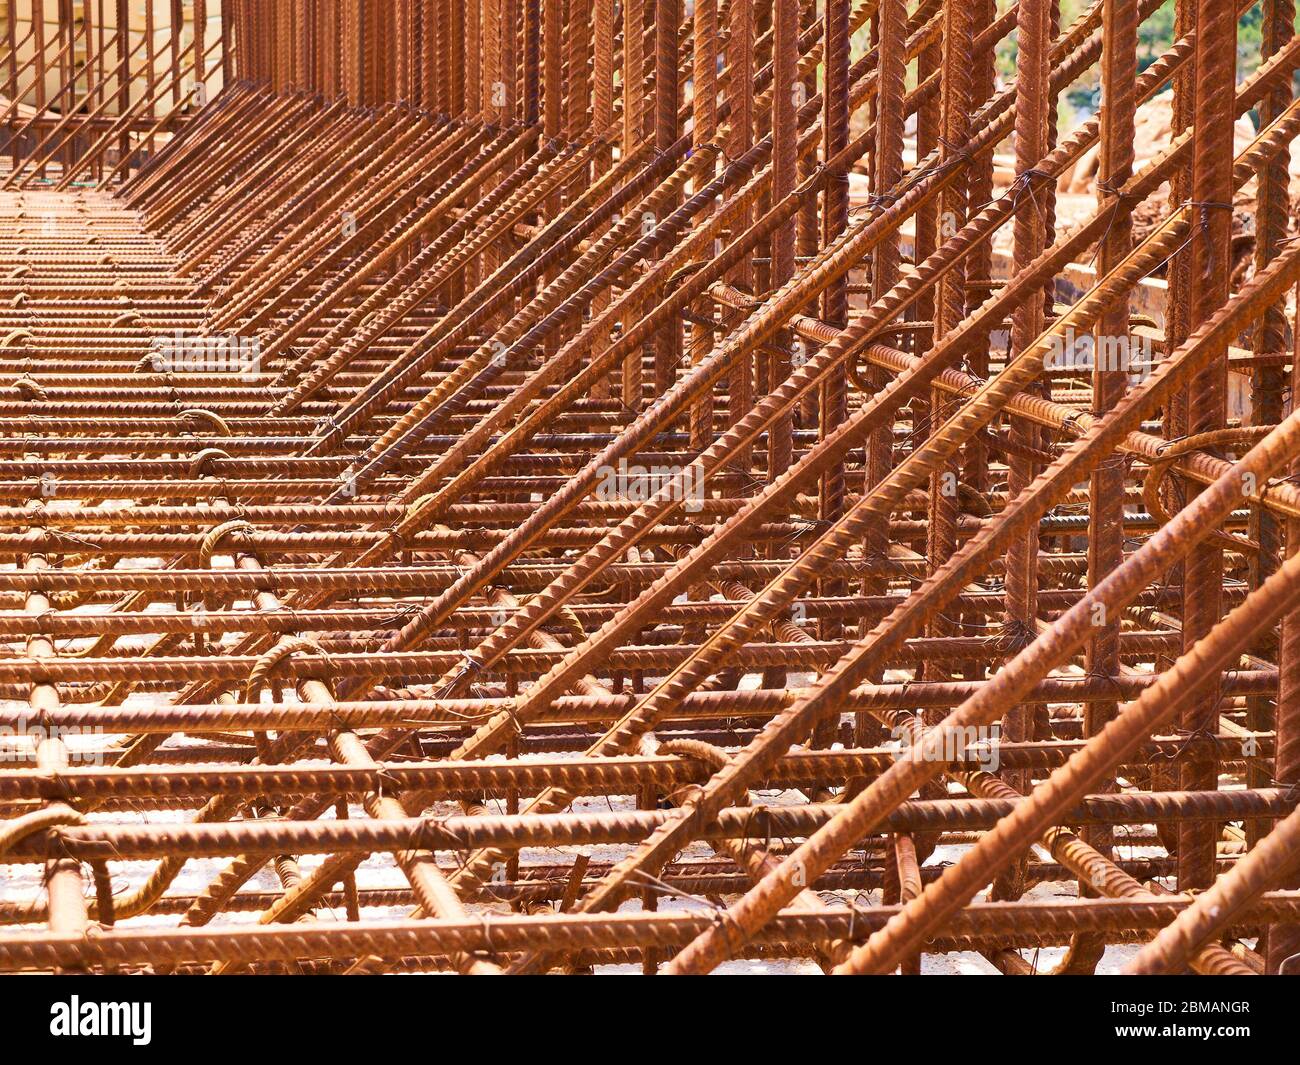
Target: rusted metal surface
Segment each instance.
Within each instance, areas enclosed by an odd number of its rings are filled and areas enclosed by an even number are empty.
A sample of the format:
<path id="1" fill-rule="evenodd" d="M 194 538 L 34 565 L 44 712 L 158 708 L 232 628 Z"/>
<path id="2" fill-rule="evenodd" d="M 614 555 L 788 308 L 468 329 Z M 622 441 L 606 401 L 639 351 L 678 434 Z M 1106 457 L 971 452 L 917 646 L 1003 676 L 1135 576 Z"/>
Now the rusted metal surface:
<path id="1" fill-rule="evenodd" d="M 1300 248 L 1290 233 L 1287 158 L 1300 124 L 1291 0 L 1266 0 L 1262 62 L 1236 71 L 1235 8 L 1218 0 L 1178 4 L 1177 39 L 1138 73 L 1138 29 L 1161 3 L 1100 0 L 1066 23 L 1054 0 L 1000 4 L 951 0 L 487 0 L 464 4 L 381 0 L 198 3 L 148 38 L 116 20 L 7 25 L 0 35 L 0 431 L 0 971 L 575 973 L 620 964 L 668 974 L 709 972 L 740 958 L 838 973 L 938 972 L 956 956 L 982 955 L 990 972 L 1279 972 L 1298 944 L 1300 420 L 1291 408 Z M 1172 133 L 1148 155 L 1134 153 L 1135 114 L 1172 80 Z M 1059 104 L 1078 81 L 1100 77 L 1101 113 L 1061 126 Z M 1095 203 L 1065 216 L 1067 177 L 1096 154 Z M 1134 296 L 1160 280 L 1163 315 L 1137 313 Z M 1016 40 L 1015 77 L 994 78 L 998 45 Z"/>

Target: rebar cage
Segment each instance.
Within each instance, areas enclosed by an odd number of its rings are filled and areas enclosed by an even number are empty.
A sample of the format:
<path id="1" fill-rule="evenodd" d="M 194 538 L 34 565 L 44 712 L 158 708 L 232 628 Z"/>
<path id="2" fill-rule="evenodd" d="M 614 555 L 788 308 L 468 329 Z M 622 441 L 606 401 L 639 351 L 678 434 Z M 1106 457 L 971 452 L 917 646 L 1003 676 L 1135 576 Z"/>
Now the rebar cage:
<path id="1" fill-rule="evenodd" d="M 0 643 L 0 969 L 88 972 L 579 972 L 623 965 L 682 975 L 754 958 L 772 971 L 929 972 L 968 956 L 991 971 L 1278 973 L 1300 954 L 1300 423 L 1291 406 L 1298 279 L 1288 146 L 1300 130 L 1294 0 L 1099 0 L 1089 6 L 1046 0 L 235 0 L 143 4 L 39 1 L 11 5 L 0 40 Z M 1080 87 L 1097 89 L 1099 110 L 1064 108 Z"/>

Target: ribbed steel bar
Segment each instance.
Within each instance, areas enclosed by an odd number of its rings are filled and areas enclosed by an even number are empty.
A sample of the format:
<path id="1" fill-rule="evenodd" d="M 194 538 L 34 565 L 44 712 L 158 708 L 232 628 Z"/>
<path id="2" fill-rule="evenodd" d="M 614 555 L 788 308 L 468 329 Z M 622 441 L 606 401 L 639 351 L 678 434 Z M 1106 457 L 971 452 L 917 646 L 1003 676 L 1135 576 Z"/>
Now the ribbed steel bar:
<path id="1" fill-rule="evenodd" d="M 626 963 L 673 974 L 801 959 L 830 972 L 934 971 L 958 953 L 1007 975 L 1040 971 L 1026 950 L 1066 948 L 1051 972 L 1275 973 L 1292 965 L 1300 907 L 1294 895 L 1300 423 L 1290 409 L 1300 254 L 1286 200 L 1300 50 L 1290 0 L 1262 0 L 1262 45 L 1234 30 L 1249 1 L 1178 0 L 1171 37 L 1158 0 L 1098 0 L 1078 10 L 1051 0 L 474 0 L 233 0 L 192 4 L 13 4 L 0 35 L 0 855 L 0 970 L 84 972 L 583 972 Z"/>

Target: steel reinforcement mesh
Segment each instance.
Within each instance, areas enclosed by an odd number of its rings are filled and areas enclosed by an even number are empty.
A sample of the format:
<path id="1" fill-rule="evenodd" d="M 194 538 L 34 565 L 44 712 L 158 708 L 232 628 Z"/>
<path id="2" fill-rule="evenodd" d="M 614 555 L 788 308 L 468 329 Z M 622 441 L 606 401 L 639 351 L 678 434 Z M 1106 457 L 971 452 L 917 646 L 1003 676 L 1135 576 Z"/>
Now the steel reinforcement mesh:
<path id="1" fill-rule="evenodd" d="M 134 22 L 125 2 L 4 23 L 0 46 L 0 970 L 207 972 L 578 972 L 618 965 L 691 974 L 754 958 L 770 971 L 921 972 L 974 956 L 988 971 L 1275 973 L 1300 955 L 1300 421 L 1292 410 L 1297 279 L 1289 145 L 1300 129 L 1293 0 L 1100 0 L 1090 6 L 1045 0 L 282 0 L 195 2 Z M 1260 43 L 1238 49 L 1238 17 L 1250 11 Z M 1098 110 L 1062 106 L 1094 89 Z"/>

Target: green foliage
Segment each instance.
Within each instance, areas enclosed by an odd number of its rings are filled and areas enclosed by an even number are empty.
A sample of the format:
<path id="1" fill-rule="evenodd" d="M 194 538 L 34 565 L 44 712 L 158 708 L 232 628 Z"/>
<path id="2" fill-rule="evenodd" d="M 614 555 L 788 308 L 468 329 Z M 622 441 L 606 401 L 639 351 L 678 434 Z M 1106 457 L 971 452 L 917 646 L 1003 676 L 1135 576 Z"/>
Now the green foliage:
<path id="1" fill-rule="evenodd" d="M 1168 0 L 1139 26 L 1137 58 L 1139 72 L 1144 70 L 1172 45 L 1174 38 L 1175 12 L 1173 0 Z M 1099 72 L 1096 65 L 1060 96 L 1060 127 L 1067 130 L 1083 117 L 1094 113 L 1100 103 Z M 1238 26 L 1238 78 L 1254 72 L 1261 60 L 1263 7 L 1262 2 L 1252 7 L 1240 20 Z M 1018 48 L 1015 29 L 996 46 L 995 57 L 997 74 L 1004 85 L 1013 84 L 1017 68 Z M 1060 24 L 1064 29 L 1090 7 L 1089 0 L 1060 0 Z M 1004 14 L 1013 0 L 997 0 L 998 12 Z M 870 40 L 855 41 L 855 47 L 866 48 Z M 1300 11 L 1295 22 L 1300 31 Z"/>
<path id="2" fill-rule="evenodd" d="M 1173 0 L 1167 1 L 1142 23 L 1138 31 L 1138 67 L 1139 73 L 1151 65 L 1174 42 L 1175 10 Z M 1238 77 L 1243 77 L 1254 71 L 1261 61 L 1263 9 L 1262 4 L 1256 4 L 1239 20 L 1237 37 Z M 1095 68 L 1064 95 L 1078 110 L 1081 115 L 1093 113 L 1100 104 L 1098 73 Z M 1300 26 L 1300 14 L 1296 23 Z"/>
<path id="3" fill-rule="evenodd" d="M 1167 2 L 1139 27 L 1138 36 L 1138 63 L 1139 71 L 1144 69 L 1157 59 L 1160 54 L 1172 44 L 1175 16 L 1173 2 Z"/>

